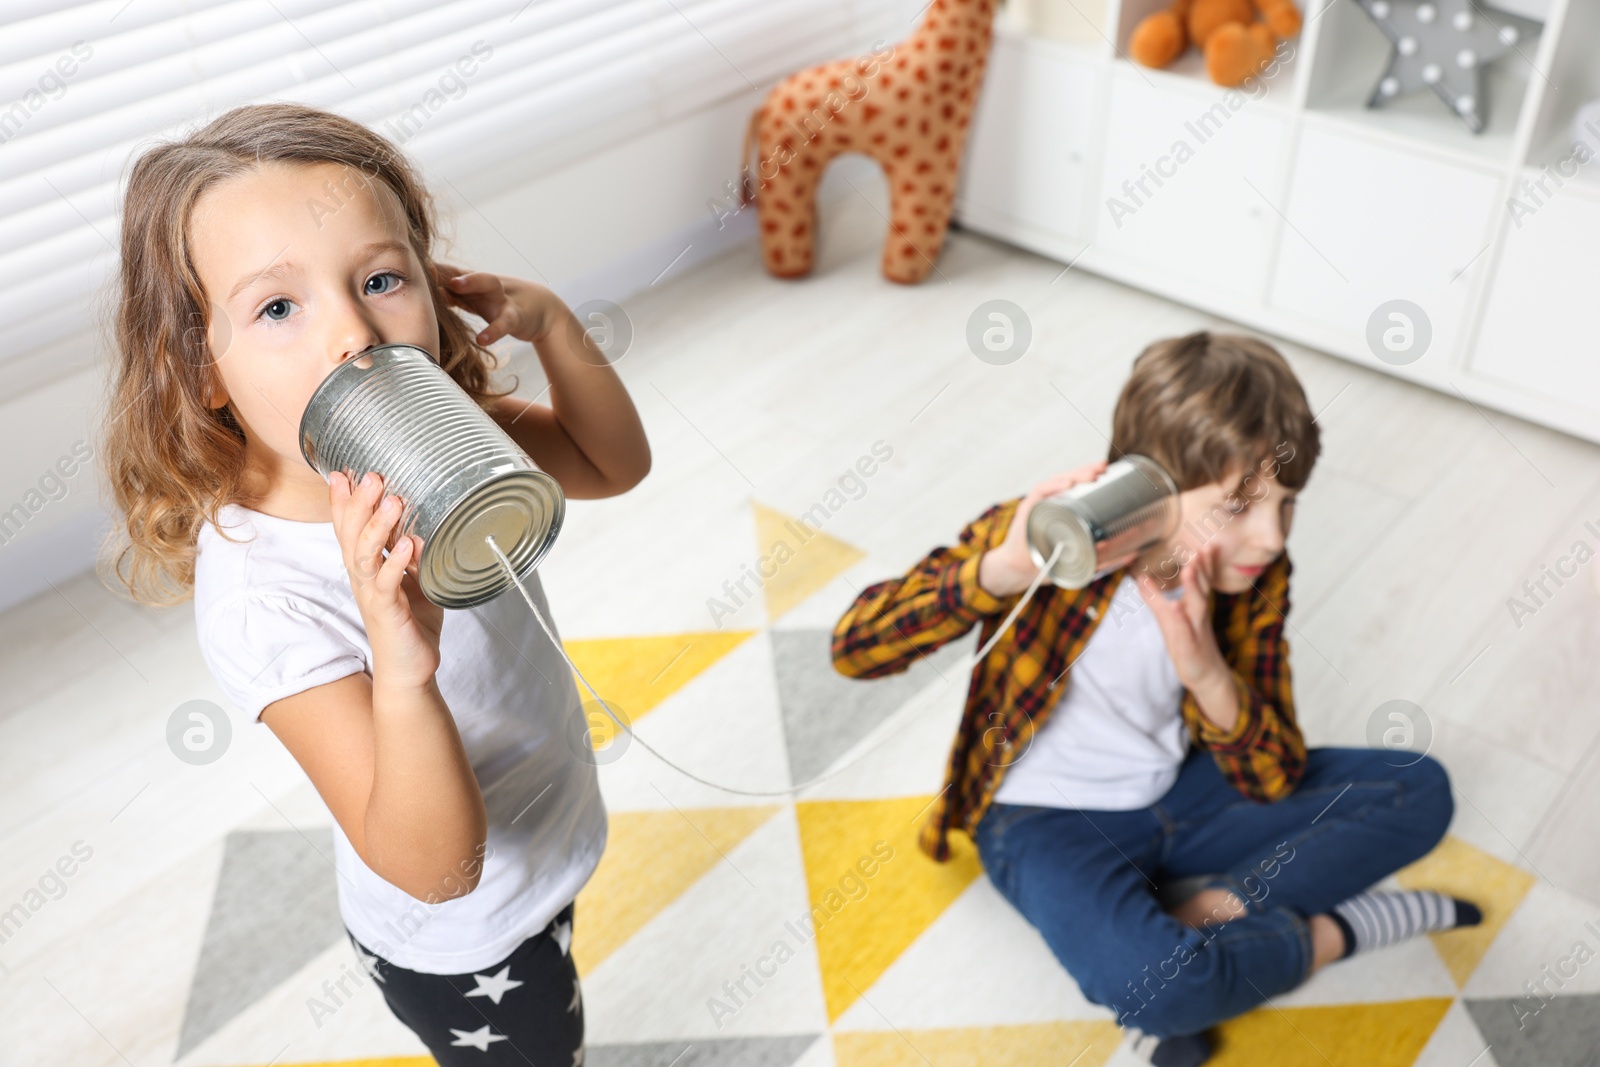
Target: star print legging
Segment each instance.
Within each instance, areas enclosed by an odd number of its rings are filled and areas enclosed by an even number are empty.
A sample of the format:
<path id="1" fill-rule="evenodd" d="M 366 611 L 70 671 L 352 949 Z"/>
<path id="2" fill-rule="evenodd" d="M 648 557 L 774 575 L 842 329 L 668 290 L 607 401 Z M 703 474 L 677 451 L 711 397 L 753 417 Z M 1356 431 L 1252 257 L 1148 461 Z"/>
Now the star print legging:
<path id="1" fill-rule="evenodd" d="M 578 976 L 569 950 L 571 942 L 555 933 L 564 923 L 568 934 L 575 906 L 570 902 L 544 930 L 527 938 L 504 959 L 473 974 L 443 975 L 414 972 L 378 957 L 373 965 L 378 985 L 392 1013 L 424 1042 L 440 1067 L 496 1067 L 500 1065 L 574 1067 L 583 1063 L 584 1021 Z M 350 935 L 359 952 L 368 957 L 376 955 Z"/>

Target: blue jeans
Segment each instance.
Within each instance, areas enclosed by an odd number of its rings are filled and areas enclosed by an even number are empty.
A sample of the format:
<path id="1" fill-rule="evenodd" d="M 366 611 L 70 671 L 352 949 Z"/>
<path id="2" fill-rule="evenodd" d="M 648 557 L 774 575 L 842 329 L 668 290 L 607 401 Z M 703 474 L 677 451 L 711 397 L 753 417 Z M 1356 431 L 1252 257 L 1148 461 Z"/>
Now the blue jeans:
<path id="1" fill-rule="evenodd" d="M 1311 748 L 1303 780 L 1290 796 L 1265 805 L 1246 798 L 1225 779 L 1208 751 L 1192 749 L 1171 789 L 1152 807 L 1123 812 L 994 803 L 985 813 L 974 835 L 984 868 L 996 888 L 1041 934 L 1088 1000 L 1115 1010 L 1118 1023 L 1161 1037 L 1199 1032 L 1300 984 L 1309 973 L 1313 952 L 1307 919 L 1368 888 L 1431 850 L 1449 826 L 1454 802 L 1445 768 L 1431 757 L 1378 749 Z M 1191 928 L 1164 912 L 1156 885 L 1200 876 L 1204 886 L 1229 888 L 1247 905 L 1246 915 Z"/>

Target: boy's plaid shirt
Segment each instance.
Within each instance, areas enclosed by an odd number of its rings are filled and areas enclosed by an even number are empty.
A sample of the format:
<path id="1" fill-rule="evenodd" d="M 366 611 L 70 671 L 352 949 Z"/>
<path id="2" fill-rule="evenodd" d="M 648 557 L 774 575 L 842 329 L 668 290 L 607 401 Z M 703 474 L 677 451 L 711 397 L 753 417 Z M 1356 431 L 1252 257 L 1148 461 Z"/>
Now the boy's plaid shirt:
<path id="1" fill-rule="evenodd" d="M 1007 633 L 972 671 L 965 710 L 950 756 L 945 783 L 918 837 L 922 850 L 941 863 L 949 858 L 948 831 L 956 827 L 972 835 L 1008 768 L 1028 747 L 1059 699 L 1069 666 L 1083 651 L 1097 621 L 1105 617 L 1117 583 L 1131 571 L 1125 566 L 1076 591 L 1043 583 Z M 1262 803 L 1288 796 L 1303 775 L 1306 749 L 1294 712 L 1287 644 L 1282 637 L 1292 567 L 1286 550 L 1259 575 L 1251 590 L 1237 594 L 1212 593 L 1212 620 L 1219 647 L 1239 683 L 1240 713 L 1234 728 L 1224 732 L 1205 718 L 1192 694 L 1185 690 L 1180 709 L 1195 745 L 1211 750 L 1220 769 L 1241 793 Z M 982 553 L 1002 544 L 1021 497 L 993 505 L 964 529 L 956 546 L 936 548 L 904 576 L 868 586 L 835 625 L 831 645 L 834 668 L 847 676 L 869 679 L 903 671 L 920 657 L 981 625 L 978 648 L 992 636 L 1021 594 L 993 598 L 976 581 Z"/>

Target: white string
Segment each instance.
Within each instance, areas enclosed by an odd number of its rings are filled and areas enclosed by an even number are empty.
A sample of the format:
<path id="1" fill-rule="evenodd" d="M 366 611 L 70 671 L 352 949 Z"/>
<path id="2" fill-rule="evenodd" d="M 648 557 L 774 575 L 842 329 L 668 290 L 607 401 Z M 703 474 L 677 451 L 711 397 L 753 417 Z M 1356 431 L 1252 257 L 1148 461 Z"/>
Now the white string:
<path id="1" fill-rule="evenodd" d="M 836 776 L 853 767 L 876 749 L 877 745 L 867 745 L 854 759 L 829 772 L 782 790 L 760 791 L 737 788 L 709 780 L 675 763 L 642 739 L 628 726 L 620 720 L 572 661 L 553 632 L 491 534 L 484 538 L 516 586 L 548 638 L 601 707 L 616 725 L 662 762 L 692 780 L 723 792 L 750 797 L 776 797 L 793 795 L 821 782 Z M 1039 571 L 1001 626 L 984 646 L 961 666 L 961 671 L 965 673 L 977 665 L 1009 628 L 1060 556 L 1066 542 L 1058 542 L 1046 563 Z"/>

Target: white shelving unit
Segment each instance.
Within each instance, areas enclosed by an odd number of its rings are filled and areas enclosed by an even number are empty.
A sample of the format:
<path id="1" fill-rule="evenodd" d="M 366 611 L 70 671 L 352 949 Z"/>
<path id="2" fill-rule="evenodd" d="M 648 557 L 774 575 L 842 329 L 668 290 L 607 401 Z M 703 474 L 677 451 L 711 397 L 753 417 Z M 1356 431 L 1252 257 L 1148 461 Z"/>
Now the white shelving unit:
<path id="1" fill-rule="evenodd" d="M 1284 62 L 1252 88 L 1231 91 L 1212 84 L 1194 50 L 1169 69 L 1151 71 L 1126 59 L 1126 42 L 1139 20 L 1166 0 L 1013 0 L 999 15 L 986 81 L 968 142 L 956 209 L 961 225 L 1251 326 L 1600 443 L 1600 158 L 1578 165 L 1569 128 L 1577 108 L 1600 97 L 1600 0 L 1547 0 L 1543 29 L 1490 68 L 1487 130 L 1475 136 L 1432 94 L 1419 93 L 1378 111 L 1363 104 L 1386 62 L 1390 45 L 1353 0 L 1305 0 L 1305 25 Z M 1433 340 L 1419 359 L 1399 365 L 1377 358 L 1368 342 L 1369 320 L 1392 299 L 1415 303 L 1428 317 Z M 1541 0 L 1516 0 L 1519 13 Z"/>

